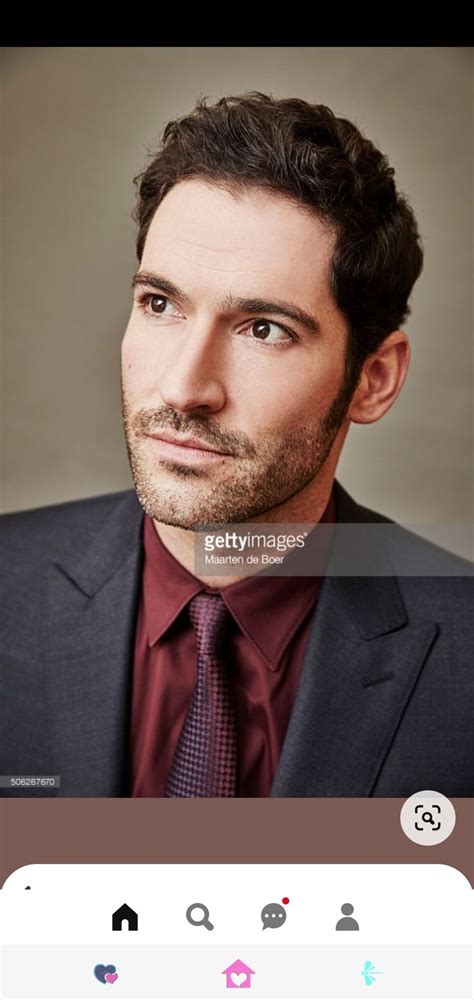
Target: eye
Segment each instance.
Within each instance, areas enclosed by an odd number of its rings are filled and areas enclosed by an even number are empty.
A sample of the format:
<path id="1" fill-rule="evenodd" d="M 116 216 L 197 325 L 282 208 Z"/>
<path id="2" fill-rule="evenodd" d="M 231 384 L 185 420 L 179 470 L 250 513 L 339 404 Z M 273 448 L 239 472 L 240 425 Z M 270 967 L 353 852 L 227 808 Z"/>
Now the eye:
<path id="1" fill-rule="evenodd" d="M 176 308 L 168 297 L 160 293 L 147 293 L 139 297 L 138 302 L 139 307 L 144 314 L 150 318 L 158 318 L 163 315 L 172 315 L 174 313 L 166 312 L 167 306 L 172 306 L 175 310 Z"/>
<path id="2" fill-rule="evenodd" d="M 288 343 L 296 339 L 292 333 L 284 327 L 266 319 L 259 319 L 253 321 L 248 329 L 251 333 L 251 338 L 266 344 L 273 345 Z"/>

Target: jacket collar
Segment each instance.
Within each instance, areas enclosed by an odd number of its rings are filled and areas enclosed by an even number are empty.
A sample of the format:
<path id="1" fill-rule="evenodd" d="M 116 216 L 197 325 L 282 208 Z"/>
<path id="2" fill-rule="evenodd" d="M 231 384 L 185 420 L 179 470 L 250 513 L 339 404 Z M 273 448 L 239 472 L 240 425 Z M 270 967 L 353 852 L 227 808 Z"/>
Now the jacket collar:
<path id="1" fill-rule="evenodd" d="M 141 530 L 144 514 L 134 489 L 117 494 L 117 503 L 112 513 L 98 527 L 92 542 L 85 551 L 73 552 L 55 561 L 57 568 L 86 596 L 92 598 L 100 588 L 110 580 L 132 553 L 136 552 L 141 536 Z"/>
<path id="2" fill-rule="evenodd" d="M 336 483 L 337 522 L 343 526 L 354 523 L 359 528 L 348 535 L 343 531 L 335 540 L 331 561 L 318 603 L 302 669 L 300 682 L 271 794 L 275 797 L 366 796 L 373 794 L 382 767 L 421 671 L 438 632 L 437 623 L 430 621 L 410 623 L 396 575 L 389 575 L 390 557 L 384 534 L 375 535 L 363 529 L 377 522 L 391 524 L 388 519 L 359 505 Z M 337 575 L 338 559 L 347 559 L 345 548 L 348 536 L 354 546 L 355 563 L 367 576 Z"/>
<path id="3" fill-rule="evenodd" d="M 56 559 L 51 565 L 46 579 L 47 625 L 46 653 L 49 682 L 45 695 L 49 701 L 49 732 L 53 772 L 61 777 L 59 795 L 105 797 L 128 795 L 129 739 L 131 680 L 131 664 L 142 567 L 141 533 L 143 514 L 134 490 L 118 495 L 116 504 L 103 523 L 99 523 L 93 542 L 85 552 Z"/>

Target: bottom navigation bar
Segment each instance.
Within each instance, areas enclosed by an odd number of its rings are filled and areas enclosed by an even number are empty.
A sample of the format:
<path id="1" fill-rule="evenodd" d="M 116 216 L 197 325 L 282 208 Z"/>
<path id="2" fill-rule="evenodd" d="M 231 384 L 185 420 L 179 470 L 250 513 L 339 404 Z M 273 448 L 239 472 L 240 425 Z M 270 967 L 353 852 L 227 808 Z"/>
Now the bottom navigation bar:
<path id="1" fill-rule="evenodd" d="M 300 946 L 181 946 L 109 945 L 4 946 L 2 950 L 3 974 L 3 997 L 7 1000 L 49 1000 L 106 996 L 128 998 L 178 998 L 182 1000 L 209 1000 L 216 997 L 236 997 L 230 990 L 246 990 L 245 996 L 290 1000 L 321 998 L 343 1000 L 364 996 L 391 998 L 409 997 L 416 1000 L 468 1000 L 472 995 L 471 970 L 471 949 L 466 946 L 373 946 L 368 945 Z"/>

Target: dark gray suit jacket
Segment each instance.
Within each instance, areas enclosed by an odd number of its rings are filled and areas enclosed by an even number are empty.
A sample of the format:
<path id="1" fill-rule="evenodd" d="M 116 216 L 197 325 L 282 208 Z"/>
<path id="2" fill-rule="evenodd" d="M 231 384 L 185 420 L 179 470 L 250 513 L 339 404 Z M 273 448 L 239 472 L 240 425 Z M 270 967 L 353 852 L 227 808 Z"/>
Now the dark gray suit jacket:
<path id="1" fill-rule="evenodd" d="M 400 547 L 419 549 L 436 563 L 436 576 L 327 576 L 320 593 L 295 702 L 271 794 L 278 797 L 357 796 L 407 796 L 418 790 L 435 789 L 451 797 L 474 795 L 474 680 L 472 627 L 473 581 L 467 577 L 464 562 L 398 527 Z M 1 649 L 0 730 L 0 775 L 61 775 L 58 791 L 0 790 L 0 795 L 127 796 L 131 670 L 142 561 L 141 535 L 143 512 L 133 491 L 128 491 L 0 517 Z M 360 506 L 336 483 L 337 521 L 360 524 L 362 545 L 364 525 L 391 521 Z"/>

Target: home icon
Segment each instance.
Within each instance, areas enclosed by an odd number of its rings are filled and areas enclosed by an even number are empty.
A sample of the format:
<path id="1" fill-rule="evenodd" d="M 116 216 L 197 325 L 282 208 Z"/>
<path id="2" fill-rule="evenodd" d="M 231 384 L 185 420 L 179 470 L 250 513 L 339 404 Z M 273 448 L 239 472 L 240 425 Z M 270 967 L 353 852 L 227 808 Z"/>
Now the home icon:
<path id="1" fill-rule="evenodd" d="M 138 931 L 138 915 L 131 907 L 124 903 L 121 907 L 114 912 L 112 916 L 112 931 L 122 931 L 123 927 L 123 922 L 126 921 L 128 925 L 127 929 L 130 931 Z"/>
<path id="2" fill-rule="evenodd" d="M 222 974 L 226 975 L 226 988 L 251 988 L 251 976 L 255 974 L 254 970 L 240 960 L 236 960 L 234 963 L 224 970 Z"/>

